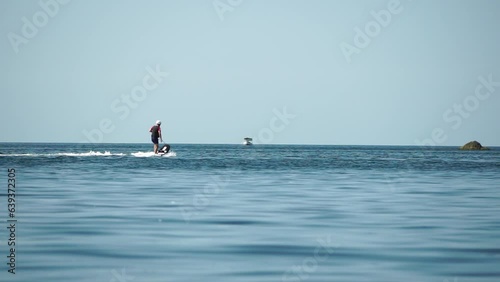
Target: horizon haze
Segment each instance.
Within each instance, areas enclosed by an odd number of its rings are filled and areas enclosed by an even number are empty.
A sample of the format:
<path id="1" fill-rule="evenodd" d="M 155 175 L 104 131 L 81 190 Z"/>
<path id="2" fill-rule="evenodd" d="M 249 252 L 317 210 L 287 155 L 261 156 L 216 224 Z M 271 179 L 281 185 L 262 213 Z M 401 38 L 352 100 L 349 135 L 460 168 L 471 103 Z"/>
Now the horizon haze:
<path id="1" fill-rule="evenodd" d="M 500 146 L 500 135 L 496 130 L 500 115 L 500 35 L 496 29 L 500 24 L 500 1 L 460 1 L 362 0 L 354 1 L 256 0 L 148 1 L 10 0 L 1 2 L 0 83 L 3 109 L 0 114 L 0 142 L 39 142 L 150 143 L 149 129 L 157 119 L 161 120 L 165 143 L 239 144 L 246 137 L 253 137 L 255 144 L 366 145 L 417 145 L 460 146 L 475 139 L 487 147 Z"/>

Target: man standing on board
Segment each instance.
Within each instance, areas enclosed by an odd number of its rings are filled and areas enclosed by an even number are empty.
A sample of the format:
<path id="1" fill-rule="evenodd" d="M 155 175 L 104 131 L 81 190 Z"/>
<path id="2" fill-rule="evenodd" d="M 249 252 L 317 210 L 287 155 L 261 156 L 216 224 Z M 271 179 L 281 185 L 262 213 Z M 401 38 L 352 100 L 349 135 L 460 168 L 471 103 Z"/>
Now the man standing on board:
<path id="1" fill-rule="evenodd" d="M 161 131 L 161 121 L 159 120 L 157 120 L 155 125 L 151 127 L 149 132 L 151 132 L 151 139 L 154 145 L 154 153 L 157 154 L 158 154 L 158 140 L 160 139 L 162 143 L 163 141 Z"/>

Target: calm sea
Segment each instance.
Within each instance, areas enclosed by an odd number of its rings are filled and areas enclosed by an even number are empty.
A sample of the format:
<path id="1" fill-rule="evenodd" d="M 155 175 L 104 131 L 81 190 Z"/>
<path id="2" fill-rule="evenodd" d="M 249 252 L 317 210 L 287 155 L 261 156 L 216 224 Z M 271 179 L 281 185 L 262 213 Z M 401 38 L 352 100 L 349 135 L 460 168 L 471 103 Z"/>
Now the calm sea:
<path id="1" fill-rule="evenodd" d="M 453 147 L 432 148 L 367 146 L 196 145 L 172 144 L 173 153 L 163 157 L 145 157 L 151 148 L 149 144 L 4 144 L 0 146 L 1 189 L 0 220 L 0 281 L 41 281 L 58 282 L 99 281 L 103 282 L 206 281 L 423 281 L 431 282 L 500 281 L 500 148 L 477 152 L 465 152 Z M 16 188 L 15 235 L 15 274 L 9 273 L 10 238 L 7 187 L 9 167 L 15 169 Z"/>

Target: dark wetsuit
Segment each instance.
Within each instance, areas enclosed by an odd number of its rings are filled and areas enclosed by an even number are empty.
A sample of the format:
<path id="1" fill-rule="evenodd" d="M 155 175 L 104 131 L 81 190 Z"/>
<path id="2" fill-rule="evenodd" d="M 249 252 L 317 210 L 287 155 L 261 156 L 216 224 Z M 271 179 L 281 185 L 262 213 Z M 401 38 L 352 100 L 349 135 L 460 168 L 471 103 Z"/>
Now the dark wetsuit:
<path id="1" fill-rule="evenodd" d="M 159 125 L 155 125 L 150 129 L 151 135 L 151 139 L 154 145 L 159 143 L 158 140 L 160 136 L 161 130 L 160 126 Z"/>

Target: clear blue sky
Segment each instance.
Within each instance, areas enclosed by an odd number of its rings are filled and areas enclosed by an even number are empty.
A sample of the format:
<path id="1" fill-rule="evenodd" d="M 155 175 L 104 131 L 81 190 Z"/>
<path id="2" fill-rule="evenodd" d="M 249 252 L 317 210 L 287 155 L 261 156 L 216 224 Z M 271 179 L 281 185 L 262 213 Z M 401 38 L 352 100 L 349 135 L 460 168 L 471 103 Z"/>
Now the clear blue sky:
<path id="1" fill-rule="evenodd" d="M 207 0 L 187 1 L 59 0 L 2 0 L 0 4 L 0 82 L 1 104 L 0 141 L 15 142 L 149 142 L 149 129 L 157 119 L 162 119 L 165 141 L 171 143 L 241 143 L 243 137 L 251 136 L 259 143 L 290 144 L 336 144 L 413 145 L 424 139 L 431 139 L 436 145 L 460 145 L 475 139 L 489 146 L 500 146 L 499 122 L 500 118 L 500 1 L 444 0 L 440 1 L 380 0 L 337 1 L 329 0 Z M 289 117 L 284 124 L 282 114 L 284 107 Z M 150 75 L 157 67 L 160 73 L 155 79 Z"/>

